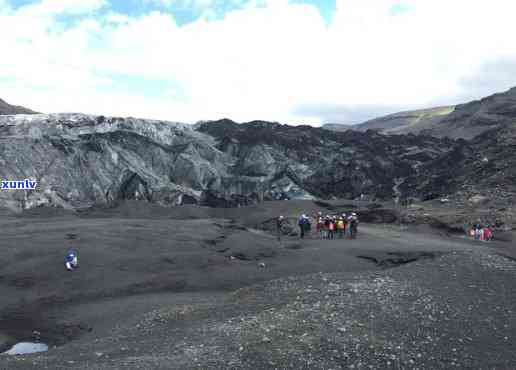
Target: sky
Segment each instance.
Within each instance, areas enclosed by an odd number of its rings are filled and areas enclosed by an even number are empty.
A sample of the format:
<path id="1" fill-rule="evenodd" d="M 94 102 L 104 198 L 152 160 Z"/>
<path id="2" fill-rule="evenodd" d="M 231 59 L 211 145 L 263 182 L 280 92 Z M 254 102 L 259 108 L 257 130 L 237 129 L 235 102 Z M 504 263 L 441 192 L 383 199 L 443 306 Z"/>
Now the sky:
<path id="1" fill-rule="evenodd" d="M 46 113 L 73 112 L 158 119 L 187 122 L 228 118 L 241 122 L 261 119 L 291 124 L 358 123 L 382 115 L 405 110 L 466 102 L 516 86 L 516 22 L 512 19 L 516 11 L 516 2 L 511 0 L 169 0 L 0 0 L 0 97 L 12 104 L 21 105 Z"/>

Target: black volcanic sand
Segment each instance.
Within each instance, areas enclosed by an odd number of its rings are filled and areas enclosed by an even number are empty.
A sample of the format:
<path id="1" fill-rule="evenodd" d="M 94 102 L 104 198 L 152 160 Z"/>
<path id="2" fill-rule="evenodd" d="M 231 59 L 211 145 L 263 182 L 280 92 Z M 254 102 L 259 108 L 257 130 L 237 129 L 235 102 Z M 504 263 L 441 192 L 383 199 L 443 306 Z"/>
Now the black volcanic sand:
<path id="1" fill-rule="evenodd" d="M 302 212 L 316 213 L 321 207 L 310 201 L 265 202 L 257 206 L 232 209 L 214 209 L 190 206 L 168 209 L 144 203 L 128 202 L 114 208 L 89 210 L 75 214 L 64 211 L 36 209 L 17 217 L 3 214 L 0 220 L 0 345 L 2 351 L 17 341 L 39 339 L 52 347 L 48 353 L 19 356 L 0 356 L 0 368 L 17 369 L 100 369 L 137 368 L 146 369 L 231 368 L 262 369 L 417 368 L 421 369 L 476 368 L 512 369 L 516 367 L 516 261 L 499 253 L 514 254 L 514 245 L 507 243 L 477 243 L 458 237 L 445 237 L 426 229 L 410 230 L 380 225 L 361 225 L 358 240 L 323 241 L 312 238 L 301 241 L 292 235 L 280 243 L 267 231 L 274 216 L 282 214 L 292 221 Z M 70 246 L 78 250 L 80 267 L 76 272 L 66 272 L 62 259 Z"/>

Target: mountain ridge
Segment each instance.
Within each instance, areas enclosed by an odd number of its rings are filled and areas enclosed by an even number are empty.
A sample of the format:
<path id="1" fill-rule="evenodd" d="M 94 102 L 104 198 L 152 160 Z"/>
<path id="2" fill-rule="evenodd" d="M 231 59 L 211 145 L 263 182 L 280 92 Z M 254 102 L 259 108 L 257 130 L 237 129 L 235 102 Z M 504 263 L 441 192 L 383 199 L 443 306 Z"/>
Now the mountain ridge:
<path id="1" fill-rule="evenodd" d="M 0 115 L 4 115 L 25 114 L 34 114 L 38 113 L 30 109 L 20 106 L 11 105 L 7 103 L 7 102 L 0 98 Z"/>
<path id="2" fill-rule="evenodd" d="M 504 92 L 493 94 L 484 98 L 453 106 L 446 106 L 395 113 L 370 120 L 360 124 L 342 127 L 335 124 L 325 125 L 323 128 L 340 131 L 350 129 L 361 131 L 376 130 L 386 134 L 406 134 L 411 133 L 429 135 L 440 137 L 462 138 L 470 140 L 477 136 L 494 128 L 499 128 L 509 125 L 516 124 L 516 86 Z"/>

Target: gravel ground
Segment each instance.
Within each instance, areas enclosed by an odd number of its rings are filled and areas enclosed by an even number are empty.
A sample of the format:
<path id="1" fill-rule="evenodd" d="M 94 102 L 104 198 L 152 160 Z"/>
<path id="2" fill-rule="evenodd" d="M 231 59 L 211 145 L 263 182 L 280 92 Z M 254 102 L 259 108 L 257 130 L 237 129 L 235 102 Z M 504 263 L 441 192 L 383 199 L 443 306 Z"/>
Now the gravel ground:
<path id="1" fill-rule="evenodd" d="M 95 368 L 118 369 L 126 368 L 159 369 L 213 368 L 256 369 L 376 369 L 381 368 L 404 369 L 444 369 L 457 368 L 492 369 L 513 369 L 516 364 L 516 314 L 516 263 L 491 251 L 478 250 L 467 252 L 456 252 L 431 260 L 423 260 L 380 272 L 356 274 L 325 273 L 283 278 L 237 290 L 226 297 L 192 305 L 187 304 L 164 307 L 145 313 L 135 325 L 115 329 L 112 334 L 91 343 L 75 343 L 47 354 L 9 360 L 4 364 L 13 368 L 61 368 Z"/>
<path id="2" fill-rule="evenodd" d="M 8 336 L 43 326 L 42 339 L 59 339 L 47 353 L 21 356 L 0 356 L 0 369 L 385 369 L 516 369 L 516 261 L 500 254 L 510 255 L 514 247 L 507 244 L 473 243 L 469 240 L 380 226 L 361 226 L 358 240 L 329 242 L 312 239 L 301 241 L 289 237 L 271 249 L 274 238 L 255 229 L 222 219 L 176 221 L 171 225 L 169 220 L 100 218 L 74 219 L 47 219 L 36 217 L 28 224 L 17 218 L 2 221 L 0 258 L 4 264 L 0 285 L 0 344 L 14 340 Z M 45 261 L 60 253 L 56 243 L 72 232 L 76 234 L 75 244 L 90 245 L 91 256 L 82 259 L 92 266 L 62 281 L 64 273 Z M 260 209 L 260 216 L 249 214 L 249 220 L 267 220 L 272 216 Z M 36 235 L 40 236 L 38 244 L 29 243 Z M 66 296 L 70 287 L 76 288 L 74 294 Z M 176 282 L 183 279 L 187 285 L 177 286 Z M 232 254 L 247 257 L 231 259 Z M 26 256 L 20 263 L 16 256 Z"/>

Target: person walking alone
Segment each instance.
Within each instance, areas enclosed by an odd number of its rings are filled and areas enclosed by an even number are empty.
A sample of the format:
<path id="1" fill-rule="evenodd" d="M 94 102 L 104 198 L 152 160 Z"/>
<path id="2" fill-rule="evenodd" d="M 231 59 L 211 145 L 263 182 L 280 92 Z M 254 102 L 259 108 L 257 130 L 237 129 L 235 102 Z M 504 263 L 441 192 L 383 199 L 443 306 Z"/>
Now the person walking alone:
<path id="1" fill-rule="evenodd" d="M 281 240 L 282 232 L 283 232 L 284 216 L 280 215 L 277 219 L 276 221 L 276 225 L 277 239 L 280 243 Z"/>

